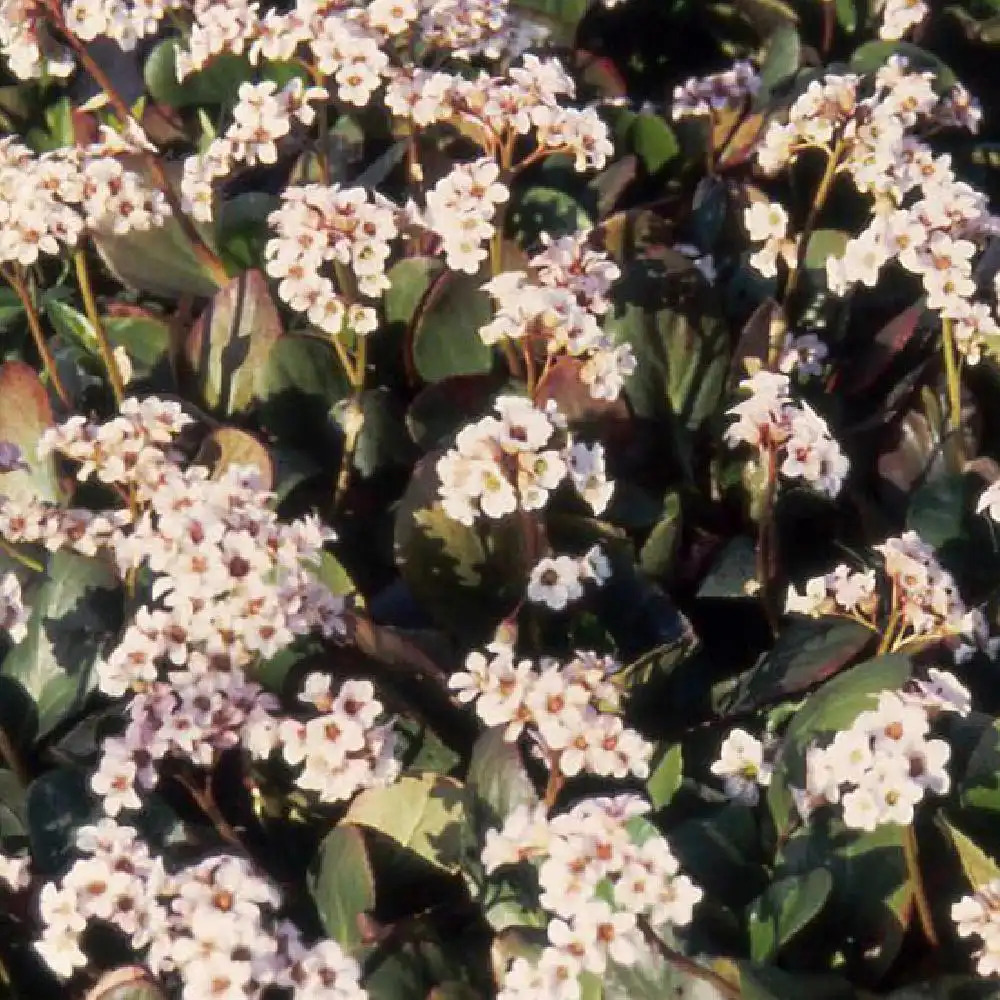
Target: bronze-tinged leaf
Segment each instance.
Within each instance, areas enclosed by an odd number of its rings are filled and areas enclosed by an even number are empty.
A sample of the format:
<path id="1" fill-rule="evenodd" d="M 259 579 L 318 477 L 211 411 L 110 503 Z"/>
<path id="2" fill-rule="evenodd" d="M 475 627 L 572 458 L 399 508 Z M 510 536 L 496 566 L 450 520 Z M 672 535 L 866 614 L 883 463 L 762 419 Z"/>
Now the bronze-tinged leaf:
<path id="1" fill-rule="evenodd" d="M 0 365 L 0 442 L 11 442 L 19 447 L 29 468 L 0 474 L 0 496 L 7 496 L 14 501 L 38 500 L 59 502 L 62 498 L 53 455 L 43 459 L 37 458 L 37 443 L 42 432 L 53 425 L 53 415 L 48 395 L 35 370 L 24 362 L 13 360 Z"/>
<path id="2" fill-rule="evenodd" d="M 268 490 L 272 489 L 274 484 L 274 463 L 266 446 L 255 436 L 238 428 L 225 426 L 216 429 L 204 439 L 197 456 L 197 463 L 211 467 L 213 480 L 221 478 L 230 466 L 255 466 L 260 472 L 263 478 L 263 489 Z"/>
<path id="3" fill-rule="evenodd" d="M 716 120 L 717 123 L 712 136 L 713 151 L 717 154 L 716 165 L 719 170 L 731 169 L 745 164 L 753 154 L 761 137 L 766 117 L 760 113 L 752 113 L 741 119 L 738 114 L 723 111 Z"/>
<path id="4" fill-rule="evenodd" d="M 242 273 L 219 290 L 188 333 L 178 364 L 178 377 L 183 389 L 192 394 L 204 409 L 216 415 L 227 416 L 241 415 L 250 410 L 259 393 L 259 381 L 272 347 L 282 334 L 281 319 L 268 289 L 266 277 L 258 270 L 250 270 Z"/>
<path id="5" fill-rule="evenodd" d="M 758 369 L 766 365 L 772 336 L 776 333 L 776 324 L 780 324 L 784 330 L 788 328 L 781 305 L 772 298 L 767 298 L 759 305 L 745 325 L 735 346 L 731 360 L 729 377 L 731 388 L 735 386 L 751 372 L 751 366 Z"/>
<path id="6" fill-rule="evenodd" d="M 612 400 L 593 398 L 589 386 L 581 379 L 581 371 L 585 363 L 579 358 L 565 356 L 556 359 L 536 387 L 534 399 L 536 405 L 542 407 L 550 399 L 558 404 L 559 410 L 571 424 L 599 421 L 629 421 L 628 407 L 622 397 Z"/>
<path id="7" fill-rule="evenodd" d="M 411 481 L 397 507 L 394 536 L 395 557 L 399 572 L 418 602 L 442 625 L 472 641 L 487 641 L 501 620 L 518 605 L 537 556 L 539 524 L 535 515 L 518 512 L 496 520 L 484 516 L 470 528 L 449 517 L 441 505 L 436 465 L 444 452 L 434 450 L 417 463 Z"/>
<path id="8" fill-rule="evenodd" d="M 165 1000 L 166 994 L 147 969 L 140 966 L 124 966 L 104 973 L 86 994 L 83 1000 Z"/>

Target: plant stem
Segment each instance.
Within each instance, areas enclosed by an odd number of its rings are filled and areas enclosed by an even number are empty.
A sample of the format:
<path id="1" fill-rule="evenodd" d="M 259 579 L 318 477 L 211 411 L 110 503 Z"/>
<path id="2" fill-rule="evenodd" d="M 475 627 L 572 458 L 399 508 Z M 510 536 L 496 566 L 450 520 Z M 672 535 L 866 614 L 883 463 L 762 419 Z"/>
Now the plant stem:
<path id="1" fill-rule="evenodd" d="M 85 252 L 82 248 L 74 251 L 74 264 L 86 314 L 97 339 L 102 360 L 106 368 L 116 403 L 120 407 L 125 395 L 124 385 L 118 365 L 108 339 L 107 334 L 98 312 L 87 265 Z"/>
<path id="2" fill-rule="evenodd" d="M 551 763 L 551 768 L 544 795 L 544 803 L 547 810 L 551 810 L 554 806 L 565 782 L 565 780 L 559 769 L 558 762 L 559 755 L 557 753 Z"/>
<path id="3" fill-rule="evenodd" d="M 200 788 L 190 779 L 184 775 L 178 775 L 177 780 L 191 795 L 195 802 L 211 821 L 222 839 L 236 848 L 242 853 L 246 853 L 246 849 L 236 830 L 223 815 L 216 804 L 211 788 L 210 777 L 206 781 L 204 789 Z"/>
<path id="4" fill-rule="evenodd" d="M 773 515 L 777 482 L 777 462 L 775 450 L 771 448 L 768 453 L 768 468 L 756 549 L 756 571 L 763 611 L 773 634 L 777 635 L 780 630 L 778 616 L 772 604 L 770 590 L 772 564 L 774 560 L 773 541 Z"/>
<path id="5" fill-rule="evenodd" d="M 830 193 L 844 147 L 843 141 L 838 139 L 832 150 L 824 148 L 827 158 L 825 170 L 815 194 L 799 239 L 796 264 L 789 274 L 783 297 L 784 315 L 788 315 L 788 305 L 795 290 L 803 267 L 809 241 L 819 216 Z M 776 366 L 784 339 L 785 325 L 778 331 L 773 328 L 768 355 L 769 368 Z"/>
<path id="6" fill-rule="evenodd" d="M 10 739 L 6 731 L 0 726 L 0 758 L 9 768 L 22 788 L 26 788 L 31 783 L 31 776 L 20 754 Z"/>
<path id="7" fill-rule="evenodd" d="M 936 948 L 939 942 L 934 928 L 931 908 L 926 893 L 920 870 L 915 826 L 911 823 L 906 829 L 903 839 L 903 848 L 908 877 L 913 887 L 914 901 L 921 928 L 929 944 Z"/>
<path id="8" fill-rule="evenodd" d="M 362 401 L 367 367 L 367 335 L 360 335 L 357 341 L 357 351 L 352 368 L 348 373 L 354 389 L 349 411 L 346 416 L 344 443 L 334 495 L 334 509 L 338 506 L 349 486 L 354 456 L 364 421 Z"/>
<path id="9" fill-rule="evenodd" d="M 58 373 L 56 363 L 47 343 L 38 312 L 33 302 L 29 291 L 15 268 L 9 272 L 4 272 L 3 275 L 18 296 L 25 311 L 28 325 L 48 378 L 63 405 L 68 409 L 73 409 L 72 401 Z"/>
<path id="10" fill-rule="evenodd" d="M 703 966 L 667 945 L 654 930 L 645 916 L 639 916 L 637 922 L 639 929 L 647 943 L 656 950 L 665 961 L 680 971 L 713 986 L 718 993 L 727 1000 L 742 1000 L 742 990 L 714 971 Z"/>
<path id="11" fill-rule="evenodd" d="M 951 444 L 947 451 L 952 460 L 954 471 L 960 472 L 965 461 L 962 422 L 962 406 L 960 372 L 952 320 L 948 318 L 942 318 L 942 352 L 946 377 L 948 404 L 948 425 Z"/>
<path id="12" fill-rule="evenodd" d="M 20 552 L 13 546 L 4 539 L 0 537 L 0 551 L 27 568 L 35 572 L 44 572 L 45 568 L 43 564 Z"/>
<path id="13" fill-rule="evenodd" d="M 144 149 L 142 155 L 153 179 L 167 201 L 172 214 L 190 243 L 195 256 L 210 275 L 221 286 L 230 280 L 225 265 L 216 253 L 206 242 L 190 218 L 184 211 L 157 155 Z M 67 26 L 60 5 L 52 0 L 45 0 L 45 7 L 54 26 L 63 37 L 78 59 L 82 67 L 92 78 L 107 96 L 114 111 L 123 124 L 131 122 L 141 130 L 141 125 L 104 71 L 89 53 L 86 47 Z"/>

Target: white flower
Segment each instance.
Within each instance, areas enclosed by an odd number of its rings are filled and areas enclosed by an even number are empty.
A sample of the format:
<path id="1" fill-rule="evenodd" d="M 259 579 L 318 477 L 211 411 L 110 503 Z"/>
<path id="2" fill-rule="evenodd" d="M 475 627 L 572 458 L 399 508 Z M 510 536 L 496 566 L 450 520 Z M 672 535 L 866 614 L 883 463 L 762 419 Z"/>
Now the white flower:
<path id="1" fill-rule="evenodd" d="M 764 760 L 763 744 L 749 733 L 735 728 L 726 738 L 720 750 L 720 758 L 712 764 L 710 769 L 712 773 L 725 779 L 725 790 L 728 797 L 748 805 L 755 805 L 759 797 L 759 786 L 770 784 L 771 768 Z"/>

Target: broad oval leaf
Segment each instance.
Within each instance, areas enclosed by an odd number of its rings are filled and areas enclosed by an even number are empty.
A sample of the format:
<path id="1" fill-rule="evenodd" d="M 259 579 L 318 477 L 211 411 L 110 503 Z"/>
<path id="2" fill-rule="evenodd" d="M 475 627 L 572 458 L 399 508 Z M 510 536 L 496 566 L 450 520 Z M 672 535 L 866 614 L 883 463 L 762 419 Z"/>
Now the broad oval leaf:
<path id="1" fill-rule="evenodd" d="M 106 562 L 61 549 L 50 557 L 44 580 L 26 594 L 26 602 L 31 608 L 27 635 L 3 660 L 0 673 L 18 682 L 37 704 L 39 731 L 42 736 L 56 725 L 71 708 L 81 702 L 94 685 L 93 668 L 101 652 L 102 644 L 120 627 L 122 612 L 118 578 Z"/>
<path id="2" fill-rule="evenodd" d="M 208 411 L 225 416 L 241 415 L 249 411 L 260 393 L 261 374 L 266 368 L 271 350 L 282 335 L 282 324 L 262 272 L 252 270 L 243 272 L 219 290 L 188 333 L 179 363 L 178 376 L 182 386 Z"/>
<path id="3" fill-rule="evenodd" d="M 322 841 L 309 878 L 309 890 L 317 909 L 326 934 L 347 949 L 353 949 L 363 942 L 360 918 L 375 906 L 375 890 L 374 879 L 362 832 L 354 826 L 338 825 Z"/>
<path id="4" fill-rule="evenodd" d="M 397 509 L 394 533 L 394 548 L 397 567 L 419 603 L 442 624 L 475 641 L 486 641 L 497 625 L 520 602 L 533 561 L 533 536 L 538 529 L 533 515 L 517 512 L 501 519 L 480 518 L 480 522 L 469 528 L 445 514 L 438 493 L 440 483 L 435 466 L 442 452 L 431 452 L 416 464 L 410 483 Z"/>
<path id="5" fill-rule="evenodd" d="M 451 872 L 456 871 L 470 836 L 464 804 L 463 787 L 459 781 L 436 774 L 426 774 L 421 776 L 404 776 L 388 787 L 368 789 L 355 798 L 344 819 L 344 823 L 367 827 L 395 841 L 399 846 L 416 855 L 433 866 Z"/>
<path id="6" fill-rule="evenodd" d="M 61 495 L 54 456 L 50 455 L 42 459 L 37 458 L 37 445 L 42 432 L 53 425 L 53 415 L 47 392 L 33 368 L 21 361 L 9 361 L 0 366 L 0 442 L 11 442 L 19 447 L 29 468 L 0 474 L 0 496 L 6 496 L 16 503 L 32 500 L 59 502 Z"/>
<path id="7" fill-rule="evenodd" d="M 781 948 L 820 914 L 830 896 L 833 884 L 830 872 L 824 868 L 817 868 L 802 875 L 793 875 L 776 881 L 749 907 L 748 920 L 751 958 L 755 961 L 768 961 L 778 954 Z"/>
<path id="8" fill-rule="evenodd" d="M 481 279 L 459 272 L 446 271 L 437 277 L 421 301 L 419 310 L 413 319 L 412 334 L 413 361 L 417 372 L 426 382 L 435 382 L 451 376 L 488 373 L 492 366 L 492 350 L 482 340 L 478 330 L 492 318 L 493 310 L 489 295 L 481 289 Z"/>

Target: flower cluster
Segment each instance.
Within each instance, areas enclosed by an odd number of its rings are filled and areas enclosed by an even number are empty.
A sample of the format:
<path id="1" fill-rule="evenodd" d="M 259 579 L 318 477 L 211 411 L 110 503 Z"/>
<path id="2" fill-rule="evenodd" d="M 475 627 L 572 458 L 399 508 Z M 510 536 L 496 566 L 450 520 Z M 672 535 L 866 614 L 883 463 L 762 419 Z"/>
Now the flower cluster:
<path id="1" fill-rule="evenodd" d="M 33 266 L 42 254 L 53 256 L 76 245 L 85 231 L 102 235 L 119 235 L 161 226 L 170 212 L 162 193 L 152 188 L 140 174 L 124 166 L 118 156 L 132 147 L 112 132 L 102 142 L 85 147 L 62 148 L 37 155 L 10 135 L 0 140 L 0 263 L 16 263 L 24 267 Z"/>
<path id="2" fill-rule="evenodd" d="M 169 446 L 190 420 L 176 403 L 152 399 L 124 401 L 120 415 L 98 426 L 77 416 L 43 434 L 39 454 L 56 450 L 79 463 L 78 479 L 93 477 L 130 495 L 132 506 L 103 514 L 59 509 L 36 503 L 0 505 L 0 528 L 11 541 L 42 541 L 51 549 L 66 546 L 88 555 L 107 550 L 123 580 L 143 570 L 152 574 L 149 595 L 155 606 L 140 606 L 114 648 L 96 665 L 98 687 L 112 698 L 130 694 L 125 734 L 106 738 L 100 763 L 91 783 L 109 815 L 141 807 L 137 788 L 150 789 L 158 782 L 157 762 L 169 756 L 186 760 L 198 767 L 211 767 L 221 752 L 253 734 L 260 748 L 262 732 L 275 732 L 277 701 L 246 676 L 255 663 L 282 650 L 295 637 L 315 630 L 331 638 L 342 635 L 344 603 L 317 580 L 313 570 L 331 534 L 312 516 L 287 525 L 279 522 L 254 471 L 231 465 L 216 480 L 201 466 L 182 467 Z M 378 727 L 361 739 L 314 748 L 309 740 L 297 760 L 314 751 L 328 765 L 338 755 L 351 751 L 349 774 L 363 784 L 392 779 L 392 770 L 385 762 L 392 744 Z M 372 778 L 360 778 L 359 749 L 373 753 Z M 347 700 L 367 720 L 375 702 L 357 697 Z M 285 747 L 296 746 L 290 730 L 285 730 Z"/>
<path id="3" fill-rule="evenodd" d="M 592 582 L 600 587 L 611 575 L 610 565 L 599 546 L 594 545 L 582 558 L 565 555 L 544 557 L 532 568 L 526 591 L 526 600 L 544 605 L 553 610 L 562 610 L 583 596 L 585 583 Z"/>
<path id="4" fill-rule="evenodd" d="M 345 1000 L 360 1000 L 366 995 L 359 984 L 360 967 L 329 939 L 307 947 L 298 928 L 277 915 L 282 901 L 277 887 L 257 873 L 246 859 L 223 855 L 213 856 L 172 873 L 156 858 L 134 828 L 105 819 L 94 825 L 80 827 L 75 838 L 80 856 L 59 882 L 46 883 L 40 894 L 40 908 L 44 931 L 35 948 L 55 972 L 64 978 L 88 962 L 80 944 L 83 932 L 94 921 L 116 928 L 137 952 L 145 952 L 145 962 L 155 975 L 179 978 L 183 1000 L 201 997 L 261 998 L 270 987 L 291 988 L 295 997 L 314 997 L 321 988 Z"/>
<path id="5" fill-rule="evenodd" d="M 747 805 L 755 805 L 759 799 L 759 789 L 770 784 L 772 766 L 765 753 L 765 747 L 762 742 L 744 730 L 734 728 L 726 738 L 721 746 L 719 759 L 711 765 L 711 773 L 724 779 L 725 794 L 732 799 Z"/>
<path id="6" fill-rule="evenodd" d="M 789 377 L 784 374 L 763 370 L 741 381 L 740 388 L 751 395 L 726 411 L 737 419 L 726 431 L 725 440 L 733 447 L 746 443 L 759 450 L 763 458 L 775 471 L 790 479 L 802 479 L 810 485 L 832 497 L 838 495 L 849 469 L 848 459 L 830 433 L 825 421 L 806 402 L 794 402 L 789 395 Z"/>
<path id="7" fill-rule="evenodd" d="M 568 478 L 595 513 L 603 512 L 609 501 L 614 485 L 606 479 L 603 448 L 600 444 L 588 445 L 567 438 L 564 445 L 556 447 L 556 436 L 565 436 L 564 421 L 552 405 L 541 411 L 527 397 L 501 396 L 494 403 L 499 417 L 487 416 L 459 432 L 455 444 L 437 463 L 442 507 L 449 517 L 471 527 L 479 514 L 498 519 L 519 509 L 530 511 L 544 508 L 551 491 Z"/>
<path id="8" fill-rule="evenodd" d="M 493 237 L 496 231 L 492 222 L 497 206 L 507 201 L 510 192 L 499 180 L 499 167 L 491 157 L 484 157 L 470 163 L 457 165 L 427 193 L 424 224 L 440 238 L 448 268 L 475 275 L 488 254 L 485 243 Z"/>
<path id="9" fill-rule="evenodd" d="M 796 241 L 787 237 L 788 219 L 787 211 L 779 204 L 762 201 L 756 201 L 747 208 L 744 214 L 744 222 L 749 238 L 754 242 L 762 242 L 763 246 L 750 255 L 748 262 L 765 277 L 774 277 L 777 273 L 777 265 L 780 258 L 790 265 L 794 262 L 797 249 Z"/>
<path id="10" fill-rule="evenodd" d="M 896 651 L 909 646 L 941 641 L 953 648 L 956 659 L 963 660 L 976 648 L 992 649 L 987 622 L 981 610 L 968 608 L 963 601 L 954 578 L 938 561 L 932 547 L 922 541 L 915 532 L 909 531 L 873 547 L 883 556 L 884 572 L 890 586 L 890 605 L 883 613 L 874 570 L 852 570 L 842 563 L 830 573 L 808 580 L 802 594 L 790 586 L 786 602 L 786 611 L 814 616 L 835 615 L 850 617 L 878 631 L 883 623 L 890 633 L 883 638 L 886 650 Z"/>
<path id="11" fill-rule="evenodd" d="M 529 659 L 517 659 L 513 648 L 499 641 L 487 647 L 487 653 L 473 652 L 466 658 L 465 671 L 453 674 L 448 683 L 461 703 L 475 702 L 478 715 L 491 727 L 504 726 L 504 739 L 513 743 L 527 728 L 548 768 L 570 778 L 583 772 L 618 778 L 647 776 L 653 747 L 635 731 L 625 727 L 621 717 L 621 693 L 611 679 L 620 667 L 614 659 L 580 651 L 567 664 L 546 656 L 537 665 Z"/>
<path id="12" fill-rule="evenodd" d="M 975 956 L 979 975 L 984 977 L 1000 975 L 1000 879 L 995 879 L 985 884 L 977 886 L 973 894 L 963 898 L 952 906 L 951 918 L 955 922 L 958 934 L 963 937 L 978 936 L 984 943 Z"/>
<path id="13" fill-rule="evenodd" d="M 955 176 L 949 154 L 935 154 L 918 131 L 960 126 L 975 130 L 981 113 L 959 86 L 943 99 L 935 92 L 933 73 L 910 71 L 905 57 L 893 56 L 869 78 L 853 74 L 830 74 L 811 84 L 789 109 L 787 123 L 771 122 L 758 151 L 758 163 L 767 173 L 785 169 L 804 149 L 823 148 L 832 176 L 847 175 L 859 191 L 873 196 L 873 215 L 867 227 L 847 242 L 843 256 L 830 256 L 826 261 L 827 285 L 834 294 L 844 294 L 855 282 L 874 288 L 884 267 L 892 261 L 921 280 L 928 307 L 954 326 L 953 335 L 959 350 L 973 364 L 985 349 L 995 348 L 1000 330 L 991 306 L 974 300 L 973 264 L 986 237 L 997 231 L 997 221 L 989 212 L 986 196 Z M 762 209 L 757 225 L 767 244 L 757 256 L 765 273 L 774 274 L 778 251 L 790 246 L 784 231 L 787 220 L 780 206 L 769 206 L 770 226 L 766 228 Z M 903 4 L 911 14 L 923 4 Z"/>
<path id="14" fill-rule="evenodd" d="M 278 294 L 292 309 L 306 314 L 312 324 L 336 337 L 346 327 L 363 336 L 377 328 L 378 318 L 373 307 L 349 298 L 350 289 L 338 288 L 326 269 L 349 266 L 361 296 L 377 298 L 388 286 L 385 270 L 392 240 L 397 236 L 396 211 L 388 201 L 375 193 L 370 197 L 366 189 L 312 184 L 284 189 L 281 206 L 268 217 L 275 236 L 266 244 L 267 274 L 279 279 Z"/>
<path id="15" fill-rule="evenodd" d="M 545 352 L 547 365 L 560 354 L 582 359 L 580 377 L 594 398 L 612 400 L 620 395 L 626 378 L 635 372 L 636 360 L 630 344 L 617 345 L 601 328 L 600 319 L 609 308 L 608 292 L 621 273 L 606 253 L 588 247 L 589 233 L 583 231 L 556 240 L 543 233 L 545 249 L 530 260 L 531 274 L 523 271 L 507 271 L 493 278 L 484 286 L 496 302 L 496 316 L 479 331 L 485 344 L 494 344 L 505 338 L 522 341 L 528 351 L 538 344 Z"/>
<path id="16" fill-rule="evenodd" d="M 738 61 L 727 71 L 703 77 L 693 77 L 673 89 L 672 114 L 675 120 L 687 117 L 701 117 L 742 107 L 746 99 L 756 94 L 761 82 L 754 66 L 745 61 Z"/>
<path id="17" fill-rule="evenodd" d="M 296 122 L 308 127 L 316 116 L 311 103 L 328 99 L 327 91 L 320 87 L 305 87 L 301 79 L 294 78 L 280 90 L 273 81 L 240 84 L 238 100 L 232 112 L 233 122 L 222 136 L 212 141 L 205 152 L 186 157 L 180 187 L 183 207 L 197 220 L 208 222 L 214 218 L 214 182 L 229 174 L 235 164 L 244 163 L 249 166 L 276 163 L 279 143 L 290 134 Z"/>
<path id="18" fill-rule="evenodd" d="M 383 710 L 369 681 L 351 680 L 343 682 L 334 695 L 330 677 L 315 672 L 305 678 L 299 700 L 314 707 L 319 714 L 304 722 L 292 719 L 280 721 L 261 714 L 245 734 L 246 745 L 253 755 L 267 759 L 276 748 L 289 766 L 301 769 L 294 782 L 303 790 L 315 793 L 319 801 L 330 804 L 345 801 L 364 788 L 390 785 L 398 775 L 400 766 L 393 756 L 395 743 L 391 724 L 376 725 Z"/>
<path id="19" fill-rule="evenodd" d="M 639 921 L 655 928 L 687 926 L 703 892 L 683 873 L 666 840 L 642 816 L 649 806 L 636 796 L 624 795 L 606 799 L 593 798 L 549 819 L 543 806 L 520 806 L 511 813 L 501 830 L 489 830 L 482 856 L 488 874 L 506 865 L 529 863 L 537 869 L 541 904 L 548 913 L 547 944 L 536 961 L 517 957 L 505 974 L 499 1000 L 531 1000 L 544 995 L 560 1000 L 580 1000 L 579 975 L 585 971 L 601 976 L 610 962 L 629 967 L 647 954 Z"/>
<path id="20" fill-rule="evenodd" d="M 394 70 L 386 90 L 385 104 L 393 114 L 421 128 L 438 122 L 462 125 L 465 132 L 478 132 L 480 144 L 490 156 L 503 148 L 512 146 L 518 137 L 533 135 L 537 147 L 533 154 L 562 152 L 573 155 L 575 170 L 602 169 L 614 151 L 606 125 L 594 109 L 565 107 L 559 101 L 574 94 L 574 83 L 558 60 L 525 55 L 520 66 L 512 67 L 505 76 L 494 77 L 482 72 L 473 78 L 420 68 L 402 68 Z"/>
<path id="21" fill-rule="evenodd" d="M 870 831 L 885 823 L 911 825 L 915 809 L 927 792 L 944 795 L 951 785 L 947 767 L 951 752 L 947 741 L 929 737 L 931 717 L 944 710 L 961 710 L 967 704 L 968 694 L 950 674 L 938 671 L 925 686 L 931 693 L 925 701 L 920 685 L 910 692 L 883 691 L 875 708 L 861 712 L 849 729 L 837 733 L 828 747 L 810 746 L 806 753 L 806 788 L 796 791 L 796 801 L 804 818 L 822 804 L 841 804 L 845 826 Z M 959 701 L 952 703 L 943 696 L 954 689 L 960 693 Z"/>

